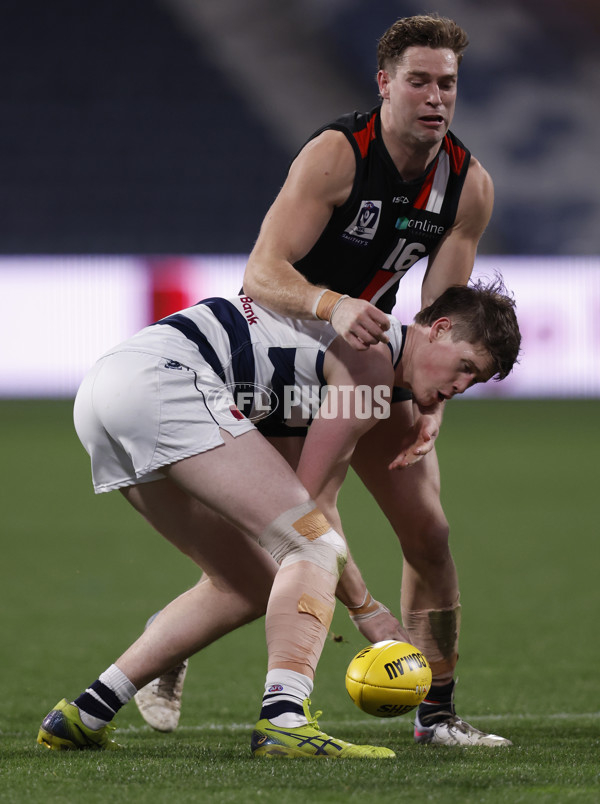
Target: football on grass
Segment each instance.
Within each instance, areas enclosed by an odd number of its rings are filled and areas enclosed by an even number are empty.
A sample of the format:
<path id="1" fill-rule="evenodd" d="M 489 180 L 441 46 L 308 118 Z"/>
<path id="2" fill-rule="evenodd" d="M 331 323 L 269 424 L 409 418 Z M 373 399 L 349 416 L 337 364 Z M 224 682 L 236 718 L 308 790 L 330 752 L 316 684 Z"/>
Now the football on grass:
<path id="1" fill-rule="evenodd" d="M 387 640 L 369 646 L 360 651 L 351 661 L 346 672 L 346 688 L 354 703 L 365 713 L 379 717 L 394 717 L 402 715 L 414 709 L 426 696 L 431 684 L 432 676 L 430 667 L 424 655 L 418 649 L 406 642 Z"/>

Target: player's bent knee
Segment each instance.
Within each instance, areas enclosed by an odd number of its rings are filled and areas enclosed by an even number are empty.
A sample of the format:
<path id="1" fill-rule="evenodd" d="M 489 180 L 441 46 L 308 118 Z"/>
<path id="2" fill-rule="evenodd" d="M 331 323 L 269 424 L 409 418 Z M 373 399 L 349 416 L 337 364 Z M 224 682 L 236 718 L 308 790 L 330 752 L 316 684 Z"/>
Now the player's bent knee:
<path id="1" fill-rule="evenodd" d="M 287 566 L 299 561 L 309 561 L 340 578 L 347 559 L 347 550 L 345 541 L 331 526 L 314 502 L 308 501 L 283 513 L 268 526 L 260 537 L 259 542 L 281 566 Z"/>

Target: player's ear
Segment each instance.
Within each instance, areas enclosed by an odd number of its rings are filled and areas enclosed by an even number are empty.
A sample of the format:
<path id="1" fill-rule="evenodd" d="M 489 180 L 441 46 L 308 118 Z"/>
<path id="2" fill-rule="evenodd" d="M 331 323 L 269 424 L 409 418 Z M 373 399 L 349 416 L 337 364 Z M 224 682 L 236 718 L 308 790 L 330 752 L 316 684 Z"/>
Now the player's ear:
<path id="1" fill-rule="evenodd" d="M 452 323 L 450 319 L 446 317 L 439 318 L 431 325 L 430 332 L 430 341 L 434 341 L 447 334 L 449 334 L 452 328 Z"/>
<path id="2" fill-rule="evenodd" d="M 385 100 L 389 99 L 389 92 L 390 74 L 385 70 L 379 70 L 377 76 L 380 97 Z"/>

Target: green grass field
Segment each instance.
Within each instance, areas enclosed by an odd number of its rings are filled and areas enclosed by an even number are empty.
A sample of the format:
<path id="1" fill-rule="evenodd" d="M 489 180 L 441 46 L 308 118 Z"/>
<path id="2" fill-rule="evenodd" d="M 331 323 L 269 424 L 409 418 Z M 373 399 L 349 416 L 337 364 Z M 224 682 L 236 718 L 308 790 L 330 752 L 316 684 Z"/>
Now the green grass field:
<path id="1" fill-rule="evenodd" d="M 410 716 L 381 721 L 361 713 L 349 700 L 343 682 L 346 664 L 364 643 L 339 607 L 318 671 L 312 708 L 323 708 L 322 728 L 343 738 L 386 744 L 398 753 L 395 762 L 272 762 L 250 758 L 248 737 L 259 708 L 266 661 L 262 621 L 246 627 L 195 657 L 190 664 L 180 730 L 167 736 L 149 730 L 132 703 L 118 715 L 119 738 L 127 750 L 115 754 L 50 752 L 34 743 L 40 721 L 60 697 L 74 698 L 136 637 L 147 616 L 197 579 L 197 569 L 144 525 L 117 494 L 93 496 L 86 456 L 75 437 L 69 402 L 1 402 L 0 411 L 2 514 L 2 707 L 0 715 L 0 802 L 261 802 L 469 802 L 600 802 L 600 685 L 597 432 L 600 402 L 501 402 L 460 400 L 449 405 L 439 445 L 445 507 L 452 525 L 452 546 L 461 577 L 463 621 L 457 702 L 460 713 L 475 724 L 512 738 L 515 747 L 504 750 L 419 747 L 413 744 Z M 342 514 L 350 543 L 373 593 L 399 613 L 400 553 L 388 526 L 352 476 L 343 491 Z"/>

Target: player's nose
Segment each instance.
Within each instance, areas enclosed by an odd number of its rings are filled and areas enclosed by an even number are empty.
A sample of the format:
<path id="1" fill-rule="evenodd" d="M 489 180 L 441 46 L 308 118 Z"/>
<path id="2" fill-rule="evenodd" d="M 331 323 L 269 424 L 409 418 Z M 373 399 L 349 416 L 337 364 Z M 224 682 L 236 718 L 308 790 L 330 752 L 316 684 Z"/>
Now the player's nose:
<path id="1" fill-rule="evenodd" d="M 472 375 L 462 375 L 458 378 L 457 378 L 453 384 L 453 395 L 460 394 L 464 393 L 472 384 Z"/>
<path id="2" fill-rule="evenodd" d="M 429 103 L 435 106 L 441 105 L 442 101 L 440 88 L 436 84 L 432 84 L 429 89 L 428 98 Z"/>

